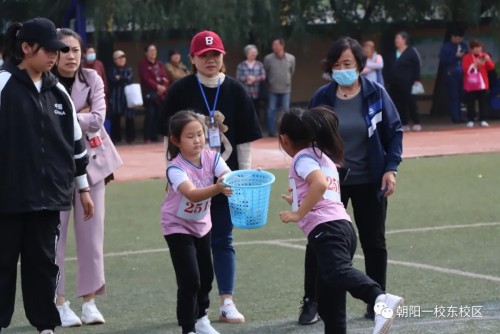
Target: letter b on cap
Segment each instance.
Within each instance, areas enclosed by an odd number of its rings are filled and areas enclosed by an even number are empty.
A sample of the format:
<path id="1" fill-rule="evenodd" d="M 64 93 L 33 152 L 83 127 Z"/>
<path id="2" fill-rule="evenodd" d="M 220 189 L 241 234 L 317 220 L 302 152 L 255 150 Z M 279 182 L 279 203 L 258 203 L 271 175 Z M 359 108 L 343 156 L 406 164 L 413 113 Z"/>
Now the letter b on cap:
<path id="1" fill-rule="evenodd" d="M 205 37 L 206 46 L 207 45 L 212 45 L 214 41 L 214 38 L 210 36 L 209 36 Z"/>

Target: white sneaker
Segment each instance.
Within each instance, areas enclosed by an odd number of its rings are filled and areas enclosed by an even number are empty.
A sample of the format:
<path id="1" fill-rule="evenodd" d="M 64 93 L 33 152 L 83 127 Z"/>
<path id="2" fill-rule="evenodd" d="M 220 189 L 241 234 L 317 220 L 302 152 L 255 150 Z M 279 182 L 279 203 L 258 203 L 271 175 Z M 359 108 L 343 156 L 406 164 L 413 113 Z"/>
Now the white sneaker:
<path id="1" fill-rule="evenodd" d="M 375 324 L 373 334 L 388 334 L 396 315 L 396 311 L 398 307 L 403 305 L 404 299 L 398 296 L 389 294 L 381 294 L 376 299 L 374 308 L 375 312 Z"/>
<path id="2" fill-rule="evenodd" d="M 466 127 L 469 128 L 473 128 L 474 126 L 474 122 L 470 121 L 466 123 Z"/>
<path id="3" fill-rule="evenodd" d="M 195 326 L 196 334 L 221 334 L 213 328 L 210 323 L 210 321 L 207 316 L 203 316 L 205 317 L 200 318 L 196 321 Z"/>
<path id="4" fill-rule="evenodd" d="M 481 121 L 480 124 L 481 127 L 489 127 L 489 124 L 485 121 Z"/>
<path id="5" fill-rule="evenodd" d="M 413 131 L 414 131 L 418 132 L 422 130 L 422 128 L 421 124 L 414 124 L 411 129 Z"/>
<path id="6" fill-rule="evenodd" d="M 238 311 L 234 303 L 230 298 L 226 298 L 224 301 L 224 305 L 220 307 L 220 313 L 219 320 L 228 323 L 244 323 L 245 319 L 243 315 Z"/>
<path id="7" fill-rule="evenodd" d="M 39 333 L 41 334 L 54 334 L 54 331 L 52 330 L 44 330 Z"/>
<path id="8" fill-rule="evenodd" d="M 60 306 L 56 306 L 59 312 L 61 323 L 61 327 L 73 327 L 80 326 L 82 325 L 82 321 L 80 319 L 70 307 L 70 303 L 71 302 L 67 301 Z"/>
<path id="9" fill-rule="evenodd" d="M 83 303 L 82 308 L 82 313 L 81 320 L 82 320 L 84 324 L 104 324 L 105 322 L 104 318 L 100 312 L 96 307 L 94 299 L 91 299 L 90 301 Z"/>

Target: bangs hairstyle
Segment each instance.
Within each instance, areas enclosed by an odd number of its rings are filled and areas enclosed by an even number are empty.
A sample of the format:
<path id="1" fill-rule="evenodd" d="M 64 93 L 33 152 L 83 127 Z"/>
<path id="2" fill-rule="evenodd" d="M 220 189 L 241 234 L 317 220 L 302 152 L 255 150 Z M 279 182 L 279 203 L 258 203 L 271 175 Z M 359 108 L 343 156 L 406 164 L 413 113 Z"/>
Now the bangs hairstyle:
<path id="1" fill-rule="evenodd" d="M 198 72 L 198 71 L 194 63 L 191 63 L 191 73 L 193 74 L 197 74 Z M 223 59 L 221 69 L 220 68 L 219 73 L 224 73 L 226 72 L 226 68 Z M 190 57 L 193 58 L 194 58 L 194 55 L 191 54 Z"/>
<path id="2" fill-rule="evenodd" d="M 358 71 L 361 73 L 366 63 L 366 57 L 362 47 L 357 40 L 350 37 L 341 37 L 334 42 L 330 48 L 327 54 L 325 64 L 325 72 L 332 73 L 332 68 L 334 64 L 338 61 L 342 54 L 345 50 L 350 49 L 356 61 Z"/>
<path id="3" fill-rule="evenodd" d="M 79 34 L 73 30 L 69 28 L 62 28 L 57 31 L 57 36 L 60 41 L 65 37 L 72 37 L 78 41 L 82 55 L 84 51 L 84 47 L 83 40 Z M 82 66 L 80 61 L 80 65 L 77 70 L 76 74 L 81 82 L 84 82 L 87 87 L 90 86 L 82 70 Z M 60 53 L 55 65 L 52 69 L 52 73 L 58 77 L 61 77 L 58 71 L 58 67 L 60 59 Z"/>
<path id="4" fill-rule="evenodd" d="M 205 126 L 200 115 L 191 110 L 181 110 L 173 115 L 169 120 L 169 129 L 167 159 L 169 161 L 173 160 L 180 152 L 179 148 L 173 143 L 172 138 L 176 138 L 179 142 L 183 129 L 189 123 L 193 121 L 197 121 L 201 124 L 203 132 L 205 133 Z"/>
<path id="5" fill-rule="evenodd" d="M 344 158 L 343 153 L 343 143 L 338 130 L 339 121 L 333 109 L 327 106 L 320 106 L 309 109 L 292 108 L 288 111 L 283 112 L 278 123 L 279 135 L 287 135 L 292 142 L 295 148 L 304 148 L 311 147 L 317 156 L 321 157 L 322 152 L 324 153 L 336 163 L 342 163 Z"/>

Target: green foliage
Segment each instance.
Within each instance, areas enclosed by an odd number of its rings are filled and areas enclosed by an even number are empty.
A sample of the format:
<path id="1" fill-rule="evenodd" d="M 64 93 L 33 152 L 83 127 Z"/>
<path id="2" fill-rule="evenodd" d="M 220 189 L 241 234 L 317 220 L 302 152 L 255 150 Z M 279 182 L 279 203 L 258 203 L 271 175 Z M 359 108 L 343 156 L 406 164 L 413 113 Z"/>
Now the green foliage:
<path id="1" fill-rule="evenodd" d="M 469 24 L 478 24 L 481 19 L 498 17 L 500 10 L 500 0 L 484 0 L 480 1 L 460 0 L 357 0 L 224 0 L 106 0 L 84 0 L 87 17 L 92 20 L 97 34 L 103 31 L 113 33 L 123 31 L 130 32 L 137 38 L 143 37 L 144 32 L 165 36 L 172 33 L 181 37 L 190 37 L 193 33 L 205 29 L 209 29 L 219 32 L 227 43 L 239 42 L 268 43 L 274 36 L 283 36 L 290 40 L 303 41 L 313 32 L 319 32 L 312 26 L 335 23 L 335 31 L 356 31 L 361 33 L 372 28 L 374 23 L 390 23 L 419 24 L 430 21 L 457 22 L 465 22 Z M 23 20 L 36 16 L 46 16 L 58 24 L 71 0 L 0 0 L 0 22 L 5 23 L 12 20 Z"/>

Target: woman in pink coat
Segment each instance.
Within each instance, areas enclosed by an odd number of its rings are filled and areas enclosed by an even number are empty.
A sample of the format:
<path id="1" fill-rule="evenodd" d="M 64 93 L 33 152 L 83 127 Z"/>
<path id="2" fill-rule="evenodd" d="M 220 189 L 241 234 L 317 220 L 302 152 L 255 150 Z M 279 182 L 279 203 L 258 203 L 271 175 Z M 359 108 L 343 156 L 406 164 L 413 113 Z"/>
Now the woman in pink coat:
<path id="1" fill-rule="evenodd" d="M 89 221 L 83 221 L 79 199 L 80 194 L 75 191 L 74 212 L 74 225 L 77 250 L 78 267 L 76 287 L 78 297 L 83 297 L 81 320 L 69 307 L 69 301 L 65 300 L 64 264 L 68 226 L 71 211 L 61 212 L 61 223 L 60 238 L 58 242 L 56 261 L 60 268 L 60 279 L 57 289 L 57 298 L 56 303 L 61 317 L 62 327 L 78 326 L 82 324 L 101 324 L 105 322 L 104 318 L 95 305 L 94 297 L 105 293 L 105 282 L 103 253 L 105 202 L 105 184 L 113 178 L 112 172 L 122 165 L 122 161 L 104 128 L 106 109 L 103 81 L 95 70 L 81 68 L 81 54 L 83 46 L 80 36 L 72 30 L 64 28 L 58 31 L 58 38 L 70 47 L 70 51 L 65 54 L 61 54 L 53 70 L 70 95 L 75 106 L 79 123 L 83 133 L 86 137 L 85 143 L 89 154 L 89 163 L 87 171 L 91 197 L 95 205 L 95 216 Z"/>

